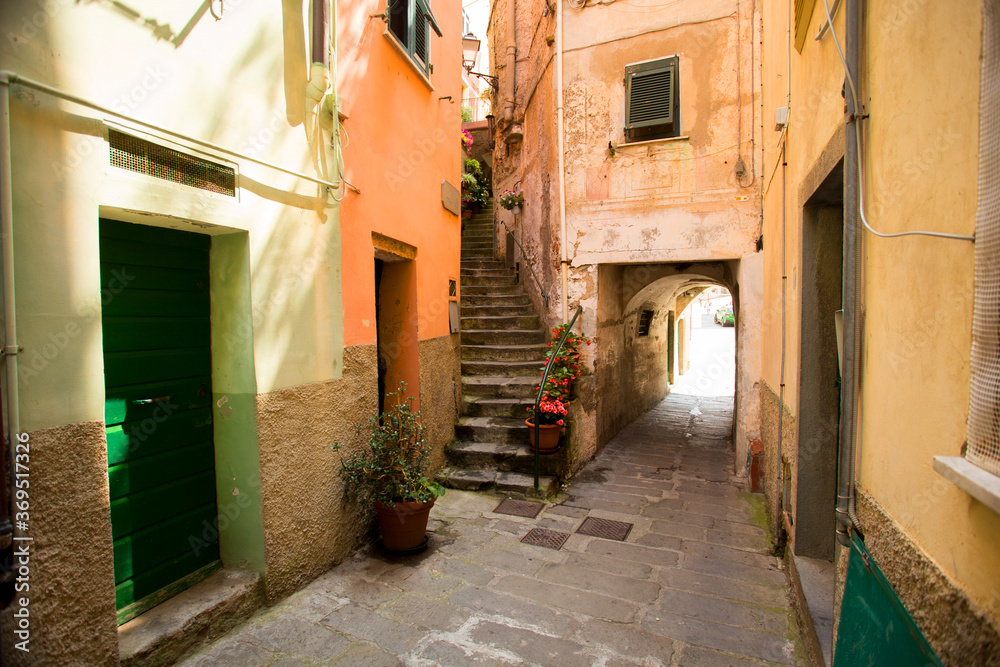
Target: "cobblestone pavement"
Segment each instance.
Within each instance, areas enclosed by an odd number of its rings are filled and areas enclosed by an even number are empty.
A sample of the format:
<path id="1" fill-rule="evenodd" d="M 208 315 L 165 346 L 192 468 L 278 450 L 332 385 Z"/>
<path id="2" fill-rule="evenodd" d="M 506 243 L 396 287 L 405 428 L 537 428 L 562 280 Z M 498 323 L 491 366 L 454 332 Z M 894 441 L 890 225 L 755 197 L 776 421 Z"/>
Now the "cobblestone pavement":
<path id="1" fill-rule="evenodd" d="M 757 525 L 763 515 L 759 501 L 744 493 L 731 477 L 731 399 L 674 394 L 621 432 L 575 480 L 557 504 L 550 503 L 533 519 L 494 513 L 500 497 L 450 490 L 432 512 L 430 548 L 419 556 L 388 558 L 375 546 L 367 547 L 280 604 L 266 610 L 187 661 L 183 665 L 301 665 L 425 666 L 508 665 L 583 666 L 667 665 L 713 667 L 806 663 L 796 655 L 795 626 L 785 574 L 771 555 L 765 531 Z M 624 542 L 575 532 L 588 517 L 633 524 Z M 536 527 L 569 535 L 559 550 L 521 543 L 520 539 Z"/>

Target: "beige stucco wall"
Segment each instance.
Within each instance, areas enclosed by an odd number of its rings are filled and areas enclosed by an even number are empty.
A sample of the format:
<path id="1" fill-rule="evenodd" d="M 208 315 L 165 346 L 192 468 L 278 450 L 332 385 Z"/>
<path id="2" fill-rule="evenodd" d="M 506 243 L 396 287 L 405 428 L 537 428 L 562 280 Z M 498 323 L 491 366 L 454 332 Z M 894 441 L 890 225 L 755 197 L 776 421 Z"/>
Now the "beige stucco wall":
<path id="1" fill-rule="evenodd" d="M 279 600 L 313 579 L 348 554 L 365 528 L 357 507 L 342 502 L 343 485 L 338 475 L 340 456 L 331 451 L 333 443 L 340 443 L 347 454 L 365 442 L 366 435 L 355 431 L 355 425 L 376 414 L 378 405 L 377 365 L 375 346 L 353 346 L 345 349 L 345 374 L 341 380 L 310 384 L 258 395 L 257 423 L 260 449 L 262 498 L 266 545 L 265 591 L 270 602 Z"/>
<path id="2" fill-rule="evenodd" d="M 760 231 L 760 120 L 753 66 L 759 23 L 746 5 L 735 15 L 731 2 L 675 2 L 667 12 L 654 3 L 598 4 L 564 12 L 564 92 L 568 278 L 569 311 L 582 304 L 581 331 L 597 339 L 597 348 L 586 362 L 597 363 L 594 389 L 598 394 L 596 413 L 582 417 L 582 433 L 595 440 L 580 448 L 592 452 L 631 419 L 663 397 L 668 390 L 666 354 L 651 349 L 652 342 L 629 343 L 624 330 L 642 305 L 622 296 L 616 265 L 664 266 L 674 263 L 725 261 L 739 267 L 725 284 L 735 291 L 745 282 L 738 333 L 741 372 L 737 380 L 743 398 L 737 409 L 737 467 L 741 470 L 749 440 L 759 434 L 760 301 L 762 293 L 762 264 L 755 247 Z M 490 28 L 491 59 L 500 78 L 500 93 L 493 106 L 498 122 L 494 188 L 498 193 L 520 181 L 527 201 L 515 231 L 551 300 L 546 310 L 530 277 L 524 281 L 547 325 L 561 320 L 559 198 L 554 48 L 538 36 L 555 31 L 554 17 L 541 2 L 517 2 L 516 32 L 517 54 L 514 120 L 524 128 L 524 142 L 505 146 L 504 89 L 512 74 L 504 59 L 507 42 L 507 2 L 494 4 Z M 625 144 L 623 69 L 630 63 L 679 54 L 681 138 Z M 740 152 L 754 179 L 748 174 L 741 189 L 733 169 Z M 657 298 L 662 320 L 676 293 Z M 499 210 L 499 218 L 512 223 L 510 214 Z M 702 284 L 724 284 L 712 279 Z"/>
<path id="3" fill-rule="evenodd" d="M 871 552 L 884 568 L 893 569 L 903 547 L 920 553 L 920 575 L 889 577 L 926 633 L 944 655 L 962 655 L 941 639 L 946 633 L 978 637 L 1000 621 L 1000 571 L 995 566 L 1000 549 L 1000 517 L 931 470 L 934 455 L 959 456 L 965 439 L 969 392 L 974 246 L 970 242 L 916 237 L 882 240 L 864 231 L 862 375 L 858 463 L 859 484 L 864 497 L 881 509 L 867 515 L 877 536 L 878 551 Z M 925 229 L 969 235 L 974 231 L 978 166 L 981 3 L 965 0 L 957 3 L 866 3 L 862 96 L 871 117 L 865 121 L 865 205 L 869 221 L 882 232 Z M 786 145 L 787 169 L 783 175 L 777 133 L 765 124 L 763 377 L 771 388 L 781 384 L 782 227 L 785 233 L 785 406 L 793 418 L 799 399 L 801 208 L 842 148 L 843 70 L 830 37 L 814 41 L 823 13 L 820 1 L 801 54 L 792 49 L 790 68 L 784 39 L 771 39 L 763 46 L 764 117 L 792 101 Z M 764 34 L 787 35 L 788 2 L 764 4 Z M 775 449 L 777 404 L 765 409 L 765 444 L 771 457 Z M 942 613 L 941 608 L 968 609 L 971 625 Z M 915 579 L 938 582 L 926 589 L 913 584 Z M 834 22 L 843 40 L 843 12 Z M 777 470 L 777 461 L 768 461 L 769 475 Z M 939 583 L 948 594 L 935 592 Z"/>
<path id="4" fill-rule="evenodd" d="M 27 596 L 29 614 L 27 636 L 15 637 L 13 633 L 20 626 L 12 614 L 23 606 L 20 602 L 8 608 L 0 617 L 0 653 L 4 665 L 116 665 L 118 654 L 110 516 L 107 500 L 108 484 L 104 425 L 101 420 L 28 432 L 30 462 L 28 481 L 31 542 L 15 543 L 29 545 L 29 573 L 20 584 L 29 586 L 16 591 L 16 599 Z M 13 644 L 27 639 L 28 652 L 16 650 Z"/>

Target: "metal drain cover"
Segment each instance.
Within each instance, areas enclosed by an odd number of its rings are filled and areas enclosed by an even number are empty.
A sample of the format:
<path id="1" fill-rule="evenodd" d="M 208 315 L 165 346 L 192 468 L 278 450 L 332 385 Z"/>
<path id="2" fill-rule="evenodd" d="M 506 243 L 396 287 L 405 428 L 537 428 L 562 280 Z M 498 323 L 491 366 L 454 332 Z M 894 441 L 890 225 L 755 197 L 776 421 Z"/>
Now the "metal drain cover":
<path id="1" fill-rule="evenodd" d="M 592 517 L 587 517 L 576 532 L 582 534 L 618 541 L 625 541 L 631 530 L 634 524 Z"/>
<path id="2" fill-rule="evenodd" d="M 526 544 L 559 550 L 569 537 L 569 534 L 540 528 L 534 528 L 527 533 L 520 541 Z"/>
<path id="3" fill-rule="evenodd" d="M 495 508 L 494 513 L 531 518 L 535 518 L 541 511 L 544 507 L 544 504 L 535 502 L 506 498 Z"/>

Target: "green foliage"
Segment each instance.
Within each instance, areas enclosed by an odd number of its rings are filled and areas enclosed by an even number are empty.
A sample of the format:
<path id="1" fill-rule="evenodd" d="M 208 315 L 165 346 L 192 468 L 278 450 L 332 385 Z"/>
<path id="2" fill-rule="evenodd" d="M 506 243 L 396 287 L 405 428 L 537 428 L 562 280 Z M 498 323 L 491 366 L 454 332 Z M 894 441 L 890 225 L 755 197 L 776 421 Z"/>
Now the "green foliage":
<path id="1" fill-rule="evenodd" d="M 482 173 L 480 164 L 478 160 L 472 158 L 468 158 L 464 160 L 464 168 L 466 172 L 474 175 L 478 176 Z"/>
<path id="2" fill-rule="evenodd" d="M 396 502 L 413 501 L 427 502 L 444 494 L 444 488 L 426 477 L 430 453 L 420 421 L 420 413 L 412 410 L 412 397 L 402 401 L 406 383 L 401 382 L 396 392 L 388 393 L 385 401 L 394 406 L 379 417 L 369 417 L 367 425 L 369 433 L 366 445 L 341 461 L 340 475 L 344 482 L 344 497 L 346 501 L 370 504 L 378 501 L 392 507 Z M 356 428 L 360 434 L 366 425 L 359 422 Z M 337 442 L 331 449 L 338 452 L 342 446 Z"/>
<path id="3" fill-rule="evenodd" d="M 461 108 L 461 118 L 462 122 L 472 122 L 472 111 L 470 107 L 464 104 Z"/>
<path id="4" fill-rule="evenodd" d="M 474 174 L 468 173 L 463 173 L 461 177 L 461 184 L 463 189 L 469 189 L 478 185 L 478 181 Z"/>

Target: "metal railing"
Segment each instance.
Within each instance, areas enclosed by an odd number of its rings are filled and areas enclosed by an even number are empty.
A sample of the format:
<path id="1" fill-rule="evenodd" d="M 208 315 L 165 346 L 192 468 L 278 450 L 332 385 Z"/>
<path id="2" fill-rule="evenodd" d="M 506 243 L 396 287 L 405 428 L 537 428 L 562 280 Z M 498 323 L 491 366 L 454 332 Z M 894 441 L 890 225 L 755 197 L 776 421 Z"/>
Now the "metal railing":
<path id="1" fill-rule="evenodd" d="M 551 368 L 570 333 L 574 324 L 583 311 L 582 306 L 578 306 L 573 316 L 564 330 L 557 344 L 551 351 L 542 376 L 532 414 L 534 421 L 534 489 L 537 494 L 539 488 L 540 464 L 540 402 L 545 391 L 545 387 Z"/>
<path id="2" fill-rule="evenodd" d="M 502 220 L 499 220 L 500 225 L 502 225 L 520 251 L 526 265 L 537 285 L 541 296 L 544 301 L 546 311 L 548 311 L 549 305 L 549 298 L 544 289 L 532 266 L 530 261 L 523 247 L 517 240 L 511 229 L 507 227 L 506 223 Z"/>

